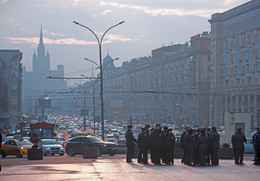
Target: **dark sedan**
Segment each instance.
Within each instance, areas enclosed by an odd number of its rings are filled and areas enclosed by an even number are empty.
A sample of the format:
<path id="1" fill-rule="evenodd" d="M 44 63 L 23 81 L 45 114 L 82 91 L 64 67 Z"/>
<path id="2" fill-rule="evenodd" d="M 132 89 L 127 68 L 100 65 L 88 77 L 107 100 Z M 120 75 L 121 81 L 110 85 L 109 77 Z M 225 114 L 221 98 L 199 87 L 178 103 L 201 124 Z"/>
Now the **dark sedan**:
<path id="1" fill-rule="evenodd" d="M 117 145 L 114 143 L 109 142 L 105 142 L 98 138 L 93 136 L 80 136 L 82 137 L 71 138 L 67 143 L 65 149 L 66 153 L 71 156 L 78 155 L 82 155 L 83 153 L 83 148 L 87 146 L 87 147 L 90 146 L 90 148 L 93 144 L 98 146 L 98 155 L 100 156 L 103 154 L 108 154 L 111 156 L 115 155 L 117 151 Z"/>

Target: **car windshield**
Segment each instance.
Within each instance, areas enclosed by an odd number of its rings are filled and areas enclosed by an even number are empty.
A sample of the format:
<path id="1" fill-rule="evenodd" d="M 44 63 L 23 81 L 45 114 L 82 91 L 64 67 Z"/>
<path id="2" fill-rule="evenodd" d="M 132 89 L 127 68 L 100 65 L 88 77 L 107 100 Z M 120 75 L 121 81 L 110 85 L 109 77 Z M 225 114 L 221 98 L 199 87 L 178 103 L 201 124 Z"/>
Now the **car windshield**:
<path id="1" fill-rule="evenodd" d="M 114 138 L 114 136 L 107 136 L 107 138 Z"/>
<path id="2" fill-rule="evenodd" d="M 96 137 L 88 137 L 88 139 L 89 139 L 91 143 L 101 143 L 104 142 L 100 139 Z"/>
<path id="3" fill-rule="evenodd" d="M 64 141 L 64 139 L 62 138 L 58 138 L 58 141 Z"/>
<path id="4" fill-rule="evenodd" d="M 31 145 L 33 144 L 29 141 L 27 140 L 23 140 L 21 141 L 16 141 L 17 145 Z"/>
<path id="5" fill-rule="evenodd" d="M 42 144 L 45 145 L 51 145 L 58 144 L 56 140 L 42 140 Z"/>

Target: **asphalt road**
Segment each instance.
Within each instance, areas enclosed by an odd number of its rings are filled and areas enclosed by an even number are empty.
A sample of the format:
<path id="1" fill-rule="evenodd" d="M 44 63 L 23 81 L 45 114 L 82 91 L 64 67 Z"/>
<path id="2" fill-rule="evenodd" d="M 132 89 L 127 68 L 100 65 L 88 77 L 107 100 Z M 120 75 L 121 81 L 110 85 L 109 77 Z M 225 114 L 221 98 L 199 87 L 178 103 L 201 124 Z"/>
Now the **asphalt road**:
<path id="1" fill-rule="evenodd" d="M 135 159 L 132 164 L 125 163 L 125 155 L 107 156 L 106 155 L 102 156 L 97 159 L 84 159 L 80 156 L 70 157 L 66 155 L 64 156 L 48 156 L 41 160 L 37 160 L 33 161 L 26 158 L 18 158 L 10 156 L 4 159 L 0 158 L 0 162 L 2 166 L 2 170 L 0 173 L 0 181 L 49 181 L 86 180 L 121 180 L 134 181 L 143 180 L 141 181 L 150 180 L 174 180 L 178 181 L 197 180 L 203 181 L 204 180 L 236 181 L 241 180 L 260 181 L 260 166 L 252 166 L 251 157 L 247 157 L 245 161 L 246 165 L 244 166 L 235 166 L 233 160 L 220 160 L 220 166 L 196 167 L 192 167 L 186 166 L 180 163 L 180 159 L 175 159 L 175 166 L 169 166 L 165 165 L 157 166 L 151 164 L 147 165 L 138 164 Z"/>

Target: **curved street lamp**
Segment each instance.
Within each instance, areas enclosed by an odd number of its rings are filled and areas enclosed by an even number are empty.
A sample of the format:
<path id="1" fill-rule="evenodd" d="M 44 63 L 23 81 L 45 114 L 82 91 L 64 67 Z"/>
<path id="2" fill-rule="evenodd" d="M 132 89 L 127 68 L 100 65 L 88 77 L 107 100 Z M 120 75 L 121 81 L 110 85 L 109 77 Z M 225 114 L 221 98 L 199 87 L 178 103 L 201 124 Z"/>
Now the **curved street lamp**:
<path id="1" fill-rule="evenodd" d="M 101 91 L 100 95 L 101 99 L 101 114 L 102 130 L 102 140 L 104 140 L 105 139 L 104 134 L 104 108 L 103 91 L 103 73 L 102 56 L 101 48 L 102 46 L 102 42 L 104 37 L 108 31 L 117 26 L 125 23 L 125 21 L 122 21 L 112 26 L 105 31 L 101 37 L 101 39 L 99 39 L 95 32 L 93 30 L 86 26 L 76 21 L 73 21 L 74 24 L 78 25 L 87 29 L 94 35 L 98 43 L 99 49 L 99 53 L 100 65 L 98 66 L 100 69 L 100 87 Z M 96 62 L 95 64 L 97 65 Z"/>

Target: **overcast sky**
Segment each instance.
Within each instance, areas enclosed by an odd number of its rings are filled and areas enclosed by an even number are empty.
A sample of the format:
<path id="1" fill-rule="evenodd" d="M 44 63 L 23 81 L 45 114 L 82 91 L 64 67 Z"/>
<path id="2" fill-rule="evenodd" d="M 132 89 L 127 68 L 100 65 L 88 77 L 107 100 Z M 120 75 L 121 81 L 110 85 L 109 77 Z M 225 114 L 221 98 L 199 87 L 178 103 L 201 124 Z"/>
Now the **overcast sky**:
<path id="1" fill-rule="evenodd" d="M 81 72 L 89 76 L 92 64 L 82 59 L 86 57 L 94 61 L 98 62 L 98 49 L 95 38 L 90 32 L 83 28 L 72 23 L 75 20 L 87 26 L 101 36 L 104 31 L 111 26 L 123 20 L 127 22 L 111 30 L 104 39 L 103 52 L 103 58 L 108 52 L 112 58 L 120 57 L 120 60 L 116 62 L 116 66 L 120 66 L 123 61 L 128 61 L 133 58 L 150 55 L 152 50 L 172 43 L 183 43 L 190 41 L 190 37 L 204 31 L 210 31 L 210 25 L 208 22 L 212 14 L 225 11 L 248 1 L 246 0 L 159 0 L 59 0 L 0 0 L 0 49 L 20 49 L 23 53 L 22 63 L 27 67 L 27 70 L 31 70 L 33 51 L 38 47 L 40 27 L 42 23 L 45 48 L 50 51 L 51 61 L 51 69 L 56 69 L 57 64 L 64 64 L 66 76 L 79 76 Z"/>

